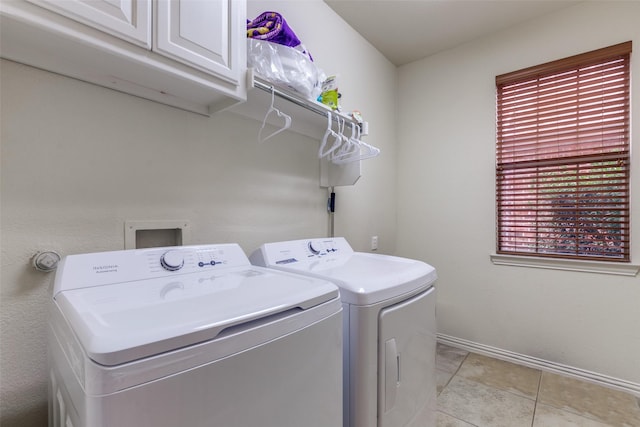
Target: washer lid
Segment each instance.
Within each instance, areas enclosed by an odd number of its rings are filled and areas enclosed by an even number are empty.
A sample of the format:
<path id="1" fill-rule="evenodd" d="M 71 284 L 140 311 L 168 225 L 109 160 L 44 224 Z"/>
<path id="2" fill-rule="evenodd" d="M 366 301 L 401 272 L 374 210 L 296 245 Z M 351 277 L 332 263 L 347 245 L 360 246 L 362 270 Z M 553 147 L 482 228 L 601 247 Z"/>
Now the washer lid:
<path id="1" fill-rule="evenodd" d="M 108 285 L 67 290 L 59 292 L 54 299 L 57 306 L 75 333 L 89 358 L 100 364 L 111 366 L 154 355 L 213 339 L 227 328 L 240 326 L 247 323 L 293 310 L 305 310 L 339 297 L 338 288 L 326 281 L 250 266 L 224 270 L 219 273 L 211 271 Z"/>
<path id="2" fill-rule="evenodd" d="M 388 255 L 354 252 L 349 254 L 327 255 L 307 261 L 287 263 L 278 267 L 280 268 L 329 280 L 339 286 L 342 301 L 358 305 L 369 305 L 413 291 L 430 285 L 436 280 L 437 276 L 435 268 L 421 261 Z"/>

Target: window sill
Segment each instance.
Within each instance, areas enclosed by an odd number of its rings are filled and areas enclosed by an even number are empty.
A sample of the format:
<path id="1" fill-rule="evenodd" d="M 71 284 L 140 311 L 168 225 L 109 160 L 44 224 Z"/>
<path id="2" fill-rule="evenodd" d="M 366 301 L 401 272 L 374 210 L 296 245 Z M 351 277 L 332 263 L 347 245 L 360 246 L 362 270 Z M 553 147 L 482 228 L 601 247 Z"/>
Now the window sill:
<path id="1" fill-rule="evenodd" d="M 640 269 L 640 265 L 636 265 L 624 263 L 597 261 L 571 260 L 533 257 L 529 256 L 507 255 L 493 253 L 489 256 L 494 265 L 503 265 L 524 267 L 539 268 L 596 273 L 629 276 L 636 276 Z"/>

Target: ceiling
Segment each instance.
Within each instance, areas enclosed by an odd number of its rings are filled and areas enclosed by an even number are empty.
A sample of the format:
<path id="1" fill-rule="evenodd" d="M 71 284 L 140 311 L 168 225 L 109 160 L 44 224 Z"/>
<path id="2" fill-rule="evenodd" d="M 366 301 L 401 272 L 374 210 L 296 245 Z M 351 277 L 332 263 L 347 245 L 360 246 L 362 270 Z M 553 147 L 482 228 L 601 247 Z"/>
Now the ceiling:
<path id="1" fill-rule="evenodd" d="M 400 66 L 481 37 L 579 2 L 579 0 L 324 0 L 330 7 L 395 65 Z"/>

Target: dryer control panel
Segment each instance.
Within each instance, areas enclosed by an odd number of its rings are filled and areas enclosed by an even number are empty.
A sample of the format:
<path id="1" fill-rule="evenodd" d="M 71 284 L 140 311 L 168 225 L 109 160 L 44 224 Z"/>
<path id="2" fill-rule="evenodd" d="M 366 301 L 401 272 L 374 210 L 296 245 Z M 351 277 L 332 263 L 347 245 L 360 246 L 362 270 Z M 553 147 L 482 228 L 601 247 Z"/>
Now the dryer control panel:
<path id="1" fill-rule="evenodd" d="M 254 265 L 284 265 L 315 260 L 322 257 L 347 257 L 355 253 L 344 237 L 334 237 L 332 238 L 323 238 L 267 243 L 251 255 L 250 259 Z"/>

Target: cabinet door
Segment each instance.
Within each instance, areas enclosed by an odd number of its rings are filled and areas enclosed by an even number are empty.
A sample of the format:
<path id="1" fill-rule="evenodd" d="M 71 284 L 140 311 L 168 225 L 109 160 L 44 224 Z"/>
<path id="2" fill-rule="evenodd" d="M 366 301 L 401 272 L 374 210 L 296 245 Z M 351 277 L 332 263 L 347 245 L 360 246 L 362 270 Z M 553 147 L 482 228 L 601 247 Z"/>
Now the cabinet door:
<path id="1" fill-rule="evenodd" d="M 150 49 L 151 45 L 151 0 L 70 0 L 66 1 L 54 0 L 26 0 L 29 2 L 57 13 L 135 44 Z"/>
<path id="2" fill-rule="evenodd" d="M 245 2 L 230 0 L 157 0 L 155 15 L 155 37 L 153 50 L 163 55 L 224 79 L 232 83 L 237 83 L 239 79 L 240 53 L 246 51 L 245 45 L 239 43 L 244 42 L 246 35 L 242 30 Z"/>

